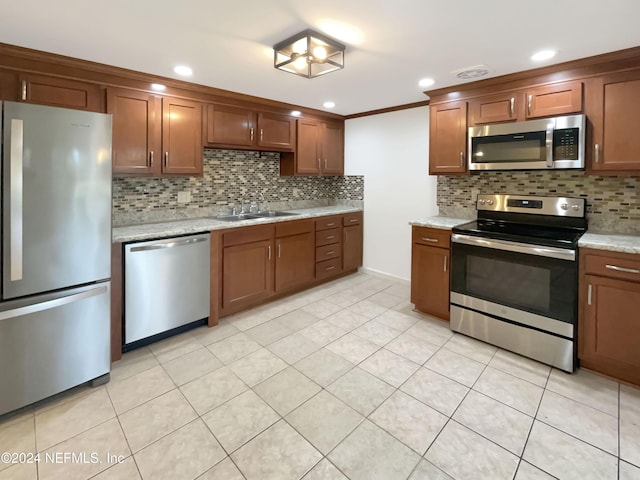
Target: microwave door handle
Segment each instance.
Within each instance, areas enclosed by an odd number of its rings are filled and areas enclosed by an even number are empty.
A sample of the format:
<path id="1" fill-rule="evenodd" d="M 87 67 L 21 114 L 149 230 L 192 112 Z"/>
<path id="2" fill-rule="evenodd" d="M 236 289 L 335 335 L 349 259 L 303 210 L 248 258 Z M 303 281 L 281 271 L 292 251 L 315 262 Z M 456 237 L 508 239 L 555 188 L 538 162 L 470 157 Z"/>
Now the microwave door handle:
<path id="1" fill-rule="evenodd" d="M 553 149 L 553 141 L 554 123 L 547 123 L 545 144 L 546 148 L 546 164 L 547 168 L 554 168 Z"/>

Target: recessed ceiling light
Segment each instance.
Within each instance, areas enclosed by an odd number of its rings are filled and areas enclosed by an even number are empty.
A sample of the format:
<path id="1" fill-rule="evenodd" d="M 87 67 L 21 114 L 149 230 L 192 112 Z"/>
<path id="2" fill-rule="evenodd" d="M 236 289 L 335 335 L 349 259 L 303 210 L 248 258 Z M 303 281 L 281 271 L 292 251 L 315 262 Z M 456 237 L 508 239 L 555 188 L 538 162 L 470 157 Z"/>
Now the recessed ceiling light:
<path id="1" fill-rule="evenodd" d="M 191 68 L 187 66 L 181 65 L 174 68 L 174 72 L 179 75 L 186 76 L 191 76 L 193 72 Z"/>
<path id="2" fill-rule="evenodd" d="M 166 86 L 162 84 L 154 83 L 151 84 L 151 89 L 155 91 L 164 91 L 166 88 Z"/>
<path id="3" fill-rule="evenodd" d="M 552 50 L 543 50 L 536 53 L 529 58 L 534 61 L 542 61 L 547 60 L 552 58 L 556 55 L 556 51 Z"/>
<path id="4" fill-rule="evenodd" d="M 335 102 L 331 101 L 327 101 L 323 103 L 323 105 L 324 107 L 330 109 L 335 107 Z"/>
<path id="5" fill-rule="evenodd" d="M 290 116 L 291 115 L 295 117 L 299 117 L 301 116 L 301 112 L 297 110 L 293 110 L 290 112 Z"/>
<path id="6" fill-rule="evenodd" d="M 425 88 L 434 85 L 435 81 L 434 79 L 430 78 L 424 78 L 419 81 L 419 86 Z"/>

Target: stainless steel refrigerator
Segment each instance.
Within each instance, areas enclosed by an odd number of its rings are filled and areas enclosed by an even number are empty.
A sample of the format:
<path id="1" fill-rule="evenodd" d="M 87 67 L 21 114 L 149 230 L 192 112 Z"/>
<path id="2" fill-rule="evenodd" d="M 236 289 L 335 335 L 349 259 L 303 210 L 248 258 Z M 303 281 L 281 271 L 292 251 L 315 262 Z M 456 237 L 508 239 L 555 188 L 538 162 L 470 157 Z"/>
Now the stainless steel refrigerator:
<path id="1" fill-rule="evenodd" d="M 110 373 L 110 268 L 111 220 L 111 115 L 10 102 L 0 102 L 2 113 L 2 233 L 0 320 L 0 415 Z"/>

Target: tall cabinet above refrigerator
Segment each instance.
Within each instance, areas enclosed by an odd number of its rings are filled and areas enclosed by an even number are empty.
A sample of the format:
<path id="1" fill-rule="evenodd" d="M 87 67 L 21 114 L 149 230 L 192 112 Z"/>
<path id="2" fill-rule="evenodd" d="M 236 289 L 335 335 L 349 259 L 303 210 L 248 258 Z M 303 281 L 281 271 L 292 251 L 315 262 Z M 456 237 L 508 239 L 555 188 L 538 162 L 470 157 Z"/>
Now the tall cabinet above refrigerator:
<path id="1" fill-rule="evenodd" d="M 111 195 L 111 115 L 10 102 L 0 102 L 2 113 L 2 200 L 0 332 L 0 415 L 110 373 L 110 293 Z"/>

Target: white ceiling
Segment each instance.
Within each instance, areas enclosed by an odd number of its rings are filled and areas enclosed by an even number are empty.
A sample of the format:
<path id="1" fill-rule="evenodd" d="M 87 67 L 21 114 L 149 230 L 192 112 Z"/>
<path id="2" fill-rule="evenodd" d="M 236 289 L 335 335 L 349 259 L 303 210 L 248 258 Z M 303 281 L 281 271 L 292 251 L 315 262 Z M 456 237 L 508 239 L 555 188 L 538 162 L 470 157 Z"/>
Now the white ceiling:
<path id="1" fill-rule="evenodd" d="M 344 115 L 427 100 L 417 82 L 425 76 L 436 79 L 433 89 L 463 83 L 450 72 L 463 67 L 484 64 L 490 68 L 491 77 L 640 45 L 640 0 L 393 0 L 235 0 L 54 0 L 0 0 L 0 42 L 46 51 L 174 78 L 173 66 L 185 63 L 193 68 L 192 82 L 304 106 L 321 109 L 324 101 L 333 100 L 337 105 L 332 111 Z M 271 45 L 306 28 L 313 28 L 340 39 L 347 44 L 344 69 L 312 80 L 275 70 Z M 549 48 L 559 50 L 554 60 L 536 64 L 528 58 L 537 51 Z M 350 39 L 327 28 L 331 23 L 349 27 Z"/>

